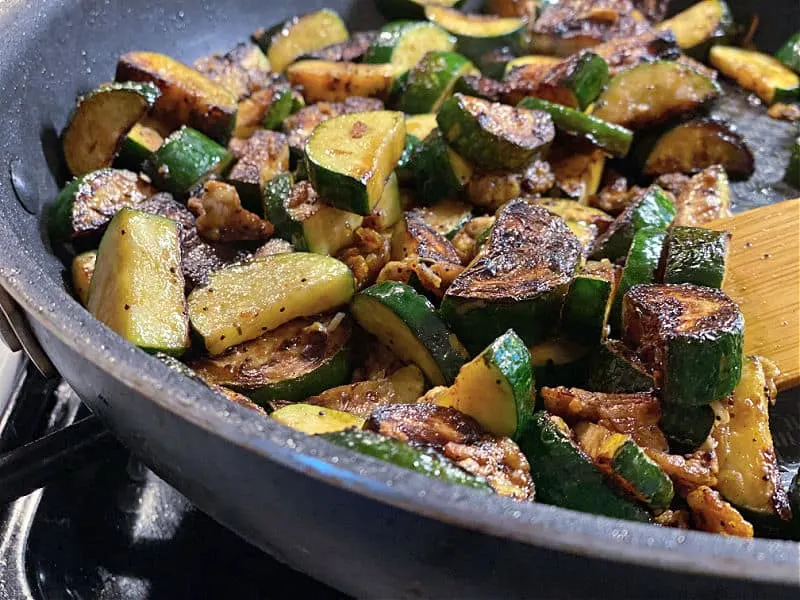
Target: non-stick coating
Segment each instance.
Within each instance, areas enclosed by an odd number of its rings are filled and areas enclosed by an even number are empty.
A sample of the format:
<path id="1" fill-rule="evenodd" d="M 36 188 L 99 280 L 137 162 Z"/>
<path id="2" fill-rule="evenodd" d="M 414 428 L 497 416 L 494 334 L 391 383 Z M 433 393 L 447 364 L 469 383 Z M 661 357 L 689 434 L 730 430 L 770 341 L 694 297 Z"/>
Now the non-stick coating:
<path id="1" fill-rule="evenodd" d="M 681 590 L 693 589 L 692 597 L 716 596 L 722 586 L 730 596 L 764 595 L 794 597 L 800 580 L 800 554 L 797 543 L 733 539 L 632 524 L 536 504 L 525 504 L 441 483 L 330 446 L 253 416 L 176 374 L 95 322 L 64 290 L 62 265 L 50 252 L 37 212 L 53 198 L 63 173 L 56 140 L 77 94 L 110 77 L 118 54 L 131 49 L 162 50 L 186 61 L 241 40 L 254 28 L 324 4 L 308 0 L 271 6 L 262 0 L 230 2 L 152 1 L 65 1 L 34 3 L 6 0 L 0 6 L 0 74 L 4 103 L 0 163 L 7 172 L 0 179 L 0 281 L 29 313 L 36 333 L 61 373 L 122 440 L 210 514 L 257 545 L 310 574 L 360 597 L 611 597 L 673 597 Z M 369 0 L 350 6 L 339 0 L 323 2 L 347 15 L 350 22 L 363 28 L 379 22 Z M 774 45 L 795 27 L 784 11 L 775 21 Z"/>

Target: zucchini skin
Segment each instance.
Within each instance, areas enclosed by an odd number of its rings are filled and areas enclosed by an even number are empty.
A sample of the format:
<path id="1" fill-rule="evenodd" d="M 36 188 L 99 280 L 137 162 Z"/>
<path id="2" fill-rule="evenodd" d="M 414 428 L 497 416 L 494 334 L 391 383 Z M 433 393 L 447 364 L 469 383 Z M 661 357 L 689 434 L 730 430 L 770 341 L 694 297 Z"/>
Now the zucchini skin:
<path id="1" fill-rule="evenodd" d="M 319 393 L 329 388 L 346 383 L 349 379 L 352 368 L 349 348 L 342 348 L 332 359 L 313 371 L 295 378 L 286 380 L 269 385 L 247 394 L 252 401 L 264 407 L 272 400 L 280 399 L 294 402 L 299 401 Z"/>
<path id="2" fill-rule="evenodd" d="M 444 101 L 450 96 L 456 83 L 461 76 L 474 70 L 474 65 L 465 57 L 452 51 L 430 51 L 404 76 L 400 76 L 395 84 L 395 90 L 391 93 L 395 100 L 395 108 L 407 114 L 420 114 L 436 112 Z"/>
<path id="3" fill-rule="evenodd" d="M 561 322 L 562 332 L 570 338 L 593 344 L 598 342 L 603 337 L 607 311 L 614 296 L 616 285 L 614 267 L 608 262 L 602 263 L 586 264 L 578 274 L 570 287 L 565 299 L 561 314 Z"/>
<path id="4" fill-rule="evenodd" d="M 437 128 L 428 135 L 422 143 L 414 147 L 409 162 L 409 168 L 413 184 L 416 190 L 416 200 L 423 205 L 428 205 L 444 198 L 460 194 L 464 189 L 472 176 L 472 167 L 459 155 L 455 151 L 448 147 L 441 133 Z"/>
<path id="5" fill-rule="evenodd" d="M 451 51 L 455 47 L 456 39 L 431 22 L 402 20 L 392 22 L 383 26 L 363 57 L 364 63 L 391 63 L 400 64 L 407 68 L 413 68 L 418 61 L 415 56 L 406 57 L 406 62 L 401 62 L 395 51 L 403 45 L 405 36 L 417 34 L 422 30 L 429 30 L 428 36 L 425 40 L 427 47 L 421 49 L 429 51 L 437 50 L 442 51 Z M 420 51 L 415 48 L 416 52 Z"/>
<path id="6" fill-rule="evenodd" d="M 705 60 L 711 47 L 716 44 L 724 44 L 728 42 L 734 33 L 734 21 L 730 10 L 724 0 L 702 0 L 671 18 L 658 24 L 656 29 L 673 31 L 679 46 L 686 54 L 700 60 Z"/>
<path id="7" fill-rule="evenodd" d="M 635 355 L 627 349 L 623 343 L 617 340 L 608 339 L 603 342 L 590 359 L 588 368 L 589 374 L 585 384 L 587 390 L 606 393 L 628 393 L 649 392 L 655 388 L 655 383 L 653 377 Z"/>
<path id="8" fill-rule="evenodd" d="M 603 475 L 593 464 L 590 459 L 555 423 L 547 412 L 539 411 L 532 416 L 527 429 L 517 442 L 528 459 L 536 490 L 537 501 L 579 511 L 632 521 L 651 522 L 652 518 L 648 511 L 631 501 L 615 493 Z"/>
<path id="9" fill-rule="evenodd" d="M 629 440 L 619 450 L 614 457 L 611 467 L 614 473 L 621 479 L 627 482 L 636 482 L 636 496 L 639 497 L 655 510 L 668 509 L 674 494 L 673 484 L 657 464 L 652 461 L 633 440 Z"/>
<path id="10" fill-rule="evenodd" d="M 662 414 L 659 423 L 660 428 L 668 438 L 670 449 L 673 453 L 690 454 L 699 448 L 706 440 L 711 433 L 715 420 L 715 414 L 710 405 L 696 406 L 685 406 L 662 402 Z"/>
<path id="11" fill-rule="evenodd" d="M 675 284 L 687 283 L 721 289 L 725 273 L 725 263 L 731 235 L 727 232 L 691 227 L 674 227 L 670 230 L 666 248 L 663 282 Z"/>

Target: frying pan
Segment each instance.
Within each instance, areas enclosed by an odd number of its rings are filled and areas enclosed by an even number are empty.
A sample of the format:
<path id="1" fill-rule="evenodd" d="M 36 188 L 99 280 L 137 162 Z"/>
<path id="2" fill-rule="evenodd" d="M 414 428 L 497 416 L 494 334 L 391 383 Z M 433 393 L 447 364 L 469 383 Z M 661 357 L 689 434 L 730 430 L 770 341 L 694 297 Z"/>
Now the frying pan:
<path id="1" fill-rule="evenodd" d="M 691 597 L 797 597 L 800 580 L 800 545 L 786 541 L 735 539 L 623 522 L 534 503 L 524 504 L 466 488 L 445 484 L 301 435 L 228 402 L 132 346 L 95 321 L 65 290 L 62 267 L 43 232 L 41 209 L 53 199 L 64 176 L 57 138 L 77 94 L 108 78 L 120 53 L 134 49 L 162 51 L 187 61 L 243 40 L 254 27 L 326 5 L 341 12 L 355 29 L 372 27 L 380 22 L 369 0 L 352 4 L 342 0 L 199 2 L 187 0 L 56 0 L 31 3 L 20 0 L 4 0 L 0 6 L 0 85 L 3 91 L 0 194 L 0 283 L 7 292 L 5 312 L 20 311 L 55 368 L 128 447 L 208 514 L 279 559 L 354 596 L 387 598 L 500 597 L 675 597 L 690 590 Z M 789 139 L 789 125 L 755 117 L 745 103 L 725 100 L 747 138 L 755 140 L 759 175 L 734 191 L 744 206 L 775 201 L 792 193 L 774 186 L 787 159 L 786 153 L 768 142 Z M 772 50 L 800 25 L 800 6 L 793 2 L 758 3 L 732 2 L 739 15 L 760 11 L 763 48 Z"/>

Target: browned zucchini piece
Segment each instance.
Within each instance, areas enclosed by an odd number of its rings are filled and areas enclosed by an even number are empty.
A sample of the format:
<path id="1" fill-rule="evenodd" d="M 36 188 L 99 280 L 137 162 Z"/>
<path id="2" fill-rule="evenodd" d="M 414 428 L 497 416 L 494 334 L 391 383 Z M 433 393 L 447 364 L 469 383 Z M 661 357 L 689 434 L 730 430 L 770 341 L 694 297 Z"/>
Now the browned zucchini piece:
<path id="1" fill-rule="evenodd" d="M 725 75 L 735 80 L 744 89 L 754 91 L 767 105 L 776 102 L 796 102 L 800 96 L 800 75 L 794 72 L 772 56 L 753 50 L 719 45 L 711 49 L 709 56 L 711 64 Z"/>
<path id="2" fill-rule="evenodd" d="M 72 262 L 71 269 L 71 275 L 73 287 L 73 291 L 83 305 L 87 305 L 91 280 L 95 267 L 97 252 L 95 249 L 76 255 Z"/>
<path id="3" fill-rule="evenodd" d="M 307 142 L 316 126 L 330 118 L 346 114 L 374 111 L 383 109 L 383 104 L 380 100 L 353 96 L 340 103 L 321 102 L 301 109 L 283 122 L 282 129 L 288 135 L 290 148 L 296 152 L 302 153 Z"/>
<path id="4" fill-rule="evenodd" d="M 350 413 L 362 417 L 368 417 L 376 407 L 386 404 L 392 404 L 399 401 L 397 392 L 391 380 L 387 378 L 352 383 L 331 388 L 304 400 L 305 403 Z"/>
<path id="5" fill-rule="evenodd" d="M 278 132 L 263 130 L 258 130 L 249 138 L 245 140 L 235 139 L 228 146 L 238 160 L 227 176 L 227 180 L 236 187 L 244 208 L 252 212 L 263 215 L 262 196 L 265 184 L 279 173 L 286 172 L 289 167 L 289 151 L 288 140 L 286 136 Z"/>
<path id="6" fill-rule="evenodd" d="M 224 55 L 214 54 L 198 59 L 194 64 L 194 68 L 227 89 L 241 100 L 260 90 L 269 86 L 272 81 L 269 61 L 258 46 L 248 43 L 240 43 Z"/>
<path id="7" fill-rule="evenodd" d="M 201 237 L 210 242 L 227 242 L 264 241 L 274 233 L 273 225 L 247 209 L 243 208 L 236 188 L 229 184 L 216 180 L 212 180 L 205 183 L 187 202 L 187 206 L 196 217 L 196 227 Z"/>
<path id="8" fill-rule="evenodd" d="M 193 69 L 166 55 L 149 52 L 131 52 L 120 57 L 116 70 L 116 81 L 130 81 L 151 82 L 160 89 L 161 95 L 155 104 L 153 115 L 172 129 L 176 129 L 182 125 L 187 125 L 204 133 L 222 144 L 226 143 L 234 128 L 237 109 L 237 95 Z"/>
<path id="9" fill-rule="evenodd" d="M 434 229 L 426 222 L 424 212 L 418 209 L 406 212 L 395 228 L 392 237 L 392 260 L 401 260 L 414 256 L 416 256 L 427 261 L 447 263 L 460 266 L 460 257 L 448 239 Z"/>
<path id="10" fill-rule="evenodd" d="M 377 37 L 379 32 L 376 31 L 356 32 L 347 40 L 329 45 L 319 49 L 308 52 L 300 57 L 303 59 L 315 59 L 339 62 L 356 62 L 361 60 L 369 47 Z"/>
<path id="11" fill-rule="evenodd" d="M 754 533 L 752 524 L 745 520 L 741 513 L 723 499 L 718 492 L 706 486 L 701 486 L 688 494 L 686 500 L 691 512 L 693 523 L 696 528 L 707 532 L 730 536 L 752 538 Z"/>
<path id="12" fill-rule="evenodd" d="M 724 0 L 701 0 L 690 7 L 658 25 L 658 29 L 673 32 L 680 47 L 685 53 L 698 58 L 704 60 L 711 46 L 718 44 L 723 44 L 730 38 L 734 28 L 734 23 L 730 10 Z"/>
<path id="13" fill-rule="evenodd" d="M 264 128 L 275 130 L 279 129 L 285 119 L 305 105 L 301 93 L 289 86 L 288 82 L 279 80 L 267 87 L 256 92 L 239 102 L 234 137 L 246 139 L 259 129 Z"/>
<path id="14" fill-rule="evenodd" d="M 625 70 L 643 63 L 664 60 L 675 60 L 681 55 L 674 36 L 670 31 L 649 30 L 636 36 L 613 39 L 596 46 L 592 47 L 592 51 L 605 60 L 608 65 L 609 73 L 612 77 Z"/>
<path id="15" fill-rule="evenodd" d="M 539 196 L 549 191 L 555 183 L 555 178 L 549 162 L 541 160 L 536 160 L 519 173 L 496 172 L 484 173 L 474 173 L 466 187 L 466 198 L 473 204 L 490 212 L 495 212 L 503 205 L 509 201 L 522 196 Z"/>
<path id="16" fill-rule="evenodd" d="M 317 60 L 312 59 L 299 61 L 289 66 L 286 73 L 288 79 L 294 85 L 302 86 L 304 99 L 309 103 L 324 101 L 331 102 L 340 102 L 351 96 L 386 98 L 396 78 L 403 70 L 401 66 L 390 64 L 366 64 Z"/>
<path id="17" fill-rule="evenodd" d="M 658 137 L 648 154 L 644 163 L 643 172 L 648 175 L 658 175 L 677 172 L 686 173 L 696 173 L 714 165 L 720 165 L 731 178 L 736 179 L 748 178 L 755 169 L 754 157 L 744 139 L 728 125 L 717 120 L 701 118 L 688 121 L 669 130 Z"/>
<path id="18" fill-rule="evenodd" d="M 693 490 L 702 486 L 716 487 L 718 481 L 717 476 L 719 468 L 717 457 L 714 450 L 702 449 L 688 455 L 669 454 L 653 448 L 648 448 L 647 453 L 675 483 L 677 491 L 683 496 Z"/>
<path id="19" fill-rule="evenodd" d="M 548 156 L 548 160 L 554 173 L 557 187 L 567 196 L 576 200 L 583 204 L 587 204 L 591 195 L 597 194 L 602 178 L 606 160 L 606 153 L 587 141 L 571 137 L 557 138 Z"/>
<path id="20" fill-rule="evenodd" d="M 675 195 L 675 203 L 677 211 L 673 224 L 677 226 L 699 226 L 717 219 L 730 216 L 730 198 L 731 194 L 727 175 L 722 167 L 714 165 L 691 177 Z"/>

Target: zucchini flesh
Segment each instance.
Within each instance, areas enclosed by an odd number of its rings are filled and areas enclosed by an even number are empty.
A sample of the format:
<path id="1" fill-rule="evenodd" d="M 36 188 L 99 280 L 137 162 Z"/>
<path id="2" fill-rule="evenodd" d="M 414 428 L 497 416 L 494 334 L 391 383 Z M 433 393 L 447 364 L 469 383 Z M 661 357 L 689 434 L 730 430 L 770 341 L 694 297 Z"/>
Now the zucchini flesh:
<path id="1" fill-rule="evenodd" d="M 390 63 L 398 65 L 404 69 L 409 69 L 416 65 L 423 56 L 429 51 L 450 51 L 454 49 L 456 40 L 443 29 L 432 23 L 409 21 L 397 21 L 383 26 L 365 54 L 364 63 Z"/>
<path id="2" fill-rule="evenodd" d="M 244 208 L 259 215 L 263 215 L 262 196 L 262 191 L 267 183 L 275 176 L 288 170 L 289 166 L 289 151 L 288 140 L 283 134 L 271 131 L 259 130 L 246 140 L 232 139 L 229 147 L 238 160 L 228 174 L 227 180 L 236 188 Z"/>
<path id="3" fill-rule="evenodd" d="M 460 259 L 455 249 L 447 238 L 446 238 L 427 223 L 421 210 L 416 209 L 406 212 L 395 228 L 392 237 L 392 260 L 401 260 L 411 257 L 417 257 L 431 263 L 448 263 L 460 267 Z"/>
<path id="4" fill-rule="evenodd" d="M 581 204 L 573 200 L 566 199 L 544 198 L 533 201 L 537 205 L 543 207 L 553 214 L 561 217 L 566 223 L 575 222 L 586 223 L 600 232 L 606 231 L 615 219 L 603 211 L 599 209 Z"/>
<path id="5" fill-rule="evenodd" d="M 256 258 L 247 263 L 226 267 L 210 275 L 208 284 L 194 289 L 188 297 L 189 314 L 193 327 L 203 339 L 207 350 L 213 355 L 219 354 L 231 347 L 259 336 L 293 319 L 332 310 L 348 302 L 354 293 L 353 275 L 344 264 L 332 258 L 319 255 L 296 252 Z"/>
<path id="6" fill-rule="evenodd" d="M 374 285 L 356 295 L 351 305 L 351 312 L 360 326 L 375 336 L 403 360 L 416 364 L 433 385 L 452 384 L 467 355 L 460 342 L 439 317 L 431 303 L 407 285 L 397 282 L 385 281 Z"/>
<path id="7" fill-rule="evenodd" d="M 522 196 L 527 197 L 535 197 L 550 191 L 556 181 L 549 162 L 541 160 L 536 160 L 519 172 L 482 172 L 474 173 L 465 190 L 465 197 L 472 204 L 488 213 L 493 214 L 509 201 Z M 548 158 L 552 155 L 552 148 Z"/>
<path id="8" fill-rule="evenodd" d="M 676 194 L 676 202 L 677 212 L 673 222 L 673 226 L 699 226 L 719 218 L 730 216 L 730 187 L 728 178 L 725 171 L 722 167 L 715 165 L 704 170 L 691 178 L 687 185 Z"/>
<path id="9" fill-rule="evenodd" d="M 75 294 L 83 305 L 87 306 L 91 279 L 95 269 L 97 250 L 91 250 L 78 255 L 73 259 L 71 267 L 71 275 L 73 290 Z"/>
<path id="10" fill-rule="evenodd" d="M 711 64 L 723 74 L 734 80 L 743 88 L 755 92 L 765 103 L 770 104 L 777 102 L 792 102 L 800 98 L 800 76 L 788 68 L 774 57 L 752 50 L 727 46 L 716 46 L 708 53 Z"/>
<path id="11" fill-rule="evenodd" d="M 725 275 L 725 264 L 731 235 L 727 232 L 691 227 L 673 227 L 670 231 L 665 256 L 663 282 L 676 284 L 688 283 L 715 288 L 722 288 Z"/>
<path id="12" fill-rule="evenodd" d="M 467 473 L 437 452 L 429 448 L 413 447 L 404 442 L 368 431 L 346 430 L 338 432 L 323 434 L 323 438 L 334 444 L 427 476 L 452 483 L 480 489 L 490 489 L 484 479 Z"/>
<path id="13" fill-rule="evenodd" d="M 452 407 L 472 417 L 484 428 L 495 435 L 515 438 L 524 432 L 533 413 L 533 380 L 530 355 L 524 343 L 513 331 L 509 330 L 493 342 L 474 359 L 461 368 L 452 386 L 436 397 L 436 405 Z"/>
<path id="14" fill-rule="evenodd" d="M 689 454 L 697 450 L 705 443 L 712 431 L 715 421 L 715 411 L 710 405 L 696 406 L 675 405 L 665 402 L 662 405 L 662 413 L 659 425 L 669 441 L 670 450 L 675 453 Z"/>
<path id="15" fill-rule="evenodd" d="M 701 406 L 726 396 L 734 390 L 741 376 L 744 319 L 736 304 L 721 291 L 687 284 L 675 285 L 639 285 L 632 288 L 623 299 L 622 327 L 625 341 L 653 371 L 664 401 L 676 405 Z"/>
<path id="16" fill-rule="evenodd" d="M 380 231 L 385 231 L 392 228 L 402 217 L 403 213 L 400 189 L 396 173 L 393 173 L 388 180 L 380 199 L 374 208 L 372 214 L 368 217 L 368 221 L 365 220 L 365 225 Z"/>
<path id="17" fill-rule="evenodd" d="M 167 138 L 159 149 L 144 166 L 144 170 L 151 178 L 157 187 L 178 197 L 185 197 L 192 188 L 213 176 L 222 174 L 233 160 L 233 155 L 225 148 L 198 131 L 187 127 L 182 127 Z"/>
<path id="18" fill-rule="evenodd" d="M 564 297 L 577 270 L 581 254 L 579 242 L 562 220 L 545 210 L 520 198 L 509 203 L 500 211 L 484 245 L 477 256 L 449 287 L 442 302 L 440 311 L 468 348 L 474 352 L 479 351 L 509 329 L 513 329 L 529 346 L 547 340 L 557 323 Z"/>
<path id="19" fill-rule="evenodd" d="M 156 85 L 161 93 L 154 106 L 153 116 L 162 122 L 172 130 L 184 125 L 197 129 L 220 143 L 226 143 L 232 133 L 236 118 L 238 98 L 235 94 L 197 71 L 165 55 L 151 52 L 132 52 L 122 56 L 117 65 L 115 81 L 149 82 Z"/>
<path id="20" fill-rule="evenodd" d="M 671 198 L 658 185 L 653 185 L 637 198 L 633 200 L 615 220 L 604 234 L 597 239 L 592 253 L 593 259 L 607 258 L 611 260 L 615 260 L 627 254 L 637 230 L 647 228 L 664 229 L 669 226 L 676 214 L 676 208 Z"/>
<path id="21" fill-rule="evenodd" d="M 378 31 L 368 31 L 364 32 L 356 32 L 348 39 L 344 41 L 328 45 L 318 50 L 311 51 L 304 54 L 299 58 L 304 58 L 317 59 L 340 62 L 358 62 L 363 60 L 371 44 L 374 42 L 378 35 Z"/>
<path id="22" fill-rule="evenodd" d="M 555 183 L 559 190 L 565 195 L 576 200 L 573 204 L 586 205 L 597 192 L 601 183 L 606 163 L 607 153 L 585 140 L 567 136 L 557 137 L 547 157 L 555 177 Z M 587 243 L 594 240 L 595 234 L 588 240 L 582 240 L 585 246 L 590 247 Z"/>
<path id="23" fill-rule="evenodd" d="M 437 128 L 436 113 L 425 113 L 427 114 L 407 115 L 405 119 L 406 129 L 407 135 L 412 135 L 420 140 L 424 140 L 433 130 Z"/>
<path id="24" fill-rule="evenodd" d="M 728 125 L 719 121 L 710 119 L 694 119 L 673 127 L 659 137 L 648 154 L 642 170 L 646 175 L 656 175 L 674 173 L 688 173 L 693 174 L 715 165 L 720 165 L 731 178 L 746 179 L 755 171 L 755 164 L 753 154 L 742 137 Z"/>
<path id="25" fill-rule="evenodd" d="M 592 357 L 589 368 L 589 374 L 586 384 L 587 390 L 608 393 L 625 393 L 648 392 L 655 388 L 653 377 L 647 370 L 643 363 L 620 341 L 610 339 L 604 341 Z"/>
<path id="26" fill-rule="evenodd" d="M 500 47 L 507 47 L 513 52 L 518 52 L 523 49 L 527 23 L 525 19 L 514 17 L 500 17 L 488 15 L 467 14 L 441 6 L 431 5 L 426 8 L 425 13 L 428 20 L 436 24 L 456 37 L 458 51 L 473 60 L 479 60 L 482 56 Z"/>
<path id="27" fill-rule="evenodd" d="M 309 104 L 317 102 L 341 102 L 352 96 L 386 98 L 397 76 L 405 70 L 400 66 L 392 64 L 366 64 L 326 61 L 322 60 L 301 60 L 287 68 L 286 76 L 293 85 L 302 87 L 304 100 Z"/>
<path id="28" fill-rule="evenodd" d="M 633 521 L 648 522 L 652 520 L 650 514 L 642 507 L 616 493 L 603 475 L 594 465 L 591 460 L 571 439 L 563 422 L 544 411 L 540 411 L 534 414 L 518 443 L 529 461 L 538 501 L 584 512 Z"/>
<path id="29" fill-rule="evenodd" d="M 93 316 L 136 346 L 151 352 L 159 351 L 178 356 L 189 346 L 189 331 L 184 294 L 184 283 L 181 267 L 179 228 L 176 223 L 168 219 L 124 207 L 113 218 L 100 244 L 90 286 L 87 308 Z"/>
<path id="30" fill-rule="evenodd" d="M 525 108 L 547 112 L 551 117 L 557 129 L 565 133 L 575 136 L 579 136 L 614 155 L 621 157 L 626 157 L 633 139 L 633 133 L 624 127 L 603 121 L 593 116 L 565 106 L 553 103 L 532 96 L 521 101 L 517 106 Z"/>
<path id="31" fill-rule="evenodd" d="M 52 239 L 57 242 L 85 238 L 92 238 L 101 233 L 119 210 L 125 207 L 135 208 L 156 192 L 155 188 L 134 172 L 116 169 L 101 169 L 71 181 L 59 193 L 50 210 L 48 222 L 48 230 Z"/>
<path id="32" fill-rule="evenodd" d="M 164 139 L 157 130 L 153 128 L 137 122 L 126 135 L 121 144 L 118 155 L 114 162 L 115 166 L 130 169 L 137 172 L 142 168 L 144 164 L 160 147 L 163 143 Z"/>
<path id="33" fill-rule="evenodd" d="M 254 41 L 265 51 L 273 71 L 280 73 L 284 71 L 291 63 L 304 54 L 321 49 L 329 45 L 345 41 L 350 37 L 344 23 L 337 13 L 328 9 L 324 9 L 293 18 L 287 21 L 274 26 L 267 31 L 259 30 L 253 34 Z"/>
<path id="34" fill-rule="evenodd" d="M 797 73 L 800 73 L 800 31 L 791 36 L 781 47 L 776 53 L 775 56 L 780 62 Z"/>
<path id="35" fill-rule="evenodd" d="M 423 205 L 428 205 L 443 198 L 455 196 L 461 192 L 472 177 L 473 171 L 472 166 L 446 144 L 439 130 L 435 129 L 414 151 L 411 160 L 412 181 L 416 191 L 416 200 Z"/>
<path id="36" fill-rule="evenodd" d="M 629 37 L 612 39 L 599 45 L 592 47 L 592 51 L 605 60 L 608 66 L 610 75 L 615 76 L 621 72 L 639 64 L 661 60 L 677 60 L 681 55 L 680 50 L 677 46 L 674 34 L 670 31 L 660 31 L 653 28 L 640 34 Z"/>
<path id="37" fill-rule="evenodd" d="M 104 85 L 78 99 L 77 106 L 70 117 L 62 138 L 62 146 L 67 166 L 73 175 L 80 176 L 99 169 L 111 166 L 127 133 L 154 105 L 160 94 L 158 88 L 151 83 L 125 82 Z"/>
<path id="38" fill-rule="evenodd" d="M 660 30 L 670 30 L 675 36 L 678 46 L 685 52 L 699 59 L 704 59 L 710 47 L 714 44 L 725 43 L 731 35 L 734 23 L 730 10 L 724 0 L 702 0 L 671 18 L 662 22 L 655 27 Z"/>
<path id="39" fill-rule="evenodd" d="M 349 343 L 353 324 L 340 313 L 316 318 L 294 319 L 255 339 L 236 346 L 221 355 L 201 358 L 190 362 L 189 366 L 206 380 L 244 393 L 255 402 L 264 406 L 270 401 L 279 399 L 296 402 L 335 386 L 342 385 L 349 380 L 351 369 Z"/>
<path id="40" fill-rule="evenodd" d="M 335 117 L 318 125 L 306 145 L 306 166 L 311 182 L 324 201 L 340 209 L 368 216 L 381 196 L 387 181 L 402 155 L 405 141 L 405 125 L 402 113 L 391 111 L 374 111 L 369 113 L 359 113 Z"/>
<path id="41" fill-rule="evenodd" d="M 364 422 L 363 418 L 344 412 L 312 405 L 299 403 L 283 406 L 270 414 L 272 419 L 297 431 L 310 435 L 326 434 L 351 429 L 360 429 Z"/>
<path id="42" fill-rule="evenodd" d="M 604 335 L 607 317 L 616 288 L 615 268 L 608 260 L 598 262 L 588 261 L 575 278 L 566 296 L 561 315 L 562 333 L 570 338 L 596 344 Z"/>
<path id="43" fill-rule="evenodd" d="M 577 441 L 582 450 L 590 456 L 595 465 L 623 489 L 654 510 L 661 511 L 669 507 L 674 494 L 673 483 L 664 472 L 629 436 L 613 432 L 600 425 L 584 422 L 575 427 L 575 432 Z"/>
<path id="44" fill-rule="evenodd" d="M 596 117 L 634 130 L 664 122 L 670 118 L 696 109 L 720 95 L 720 87 L 715 81 L 678 62 L 670 61 L 657 61 L 636 66 L 620 73 L 613 78 L 604 92 L 598 97 L 592 114 Z"/>
<path id="45" fill-rule="evenodd" d="M 512 170 L 522 169 L 547 150 L 555 135 L 552 121 L 547 113 L 493 103 L 477 98 L 457 94 L 443 103 L 437 115 L 437 122 L 444 138 L 453 149 L 472 163 L 486 169 Z"/>
<path id="46" fill-rule="evenodd" d="M 441 6 L 457 8 L 462 4 L 464 0 L 376 0 L 375 4 L 379 12 L 387 19 L 425 19 L 425 7 L 432 4 Z"/>
<path id="47" fill-rule="evenodd" d="M 215 54 L 200 58 L 194 64 L 194 68 L 233 93 L 239 100 L 243 100 L 255 92 L 268 87 L 271 81 L 271 66 L 267 58 L 258 46 L 248 43 L 240 43 L 224 55 Z"/>
<path id="48" fill-rule="evenodd" d="M 527 55 L 512 59 L 506 64 L 504 75 L 508 76 L 514 69 L 528 65 L 533 65 L 546 68 L 551 68 L 560 63 L 561 59 L 557 57 L 545 55 Z"/>
<path id="49" fill-rule="evenodd" d="M 454 198 L 445 198 L 427 207 L 418 210 L 424 220 L 432 229 L 451 241 L 456 234 L 473 216 L 473 211 L 471 206 Z"/>
<path id="50" fill-rule="evenodd" d="M 398 80 L 397 89 L 393 94 L 396 98 L 395 105 L 397 109 L 409 114 L 420 114 L 437 112 L 442 104 L 452 93 L 453 89 L 460 77 L 473 71 L 474 67 L 468 59 L 461 55 L 454 52 L 444 51 L 432 51 L 425 54 L 415 66 L 409 71 L 407 75 Z"/>
<path id="51" fill-rule="evenodd" d="M 402 382 L 397 382 L 393 372 L 389 379 L 385 377 L 386 371 L 381 371 L 380 377 L 328 389 L 315 396 L 307 398 L 304 402 L 310 404 L 343 411 L 365 419 L 371 415 L 375 409 L 385 404 L 395 404 L 399 402 L 415 402 L 424 392 L 424 376 L 419 372 L 419 380 L 413 384 L 417 389 L 402 390 L 399 386 Z M 419 371 L 416 366 L 408 366 Z M 381 345 L 381 350 L 388 351 Z"/>

